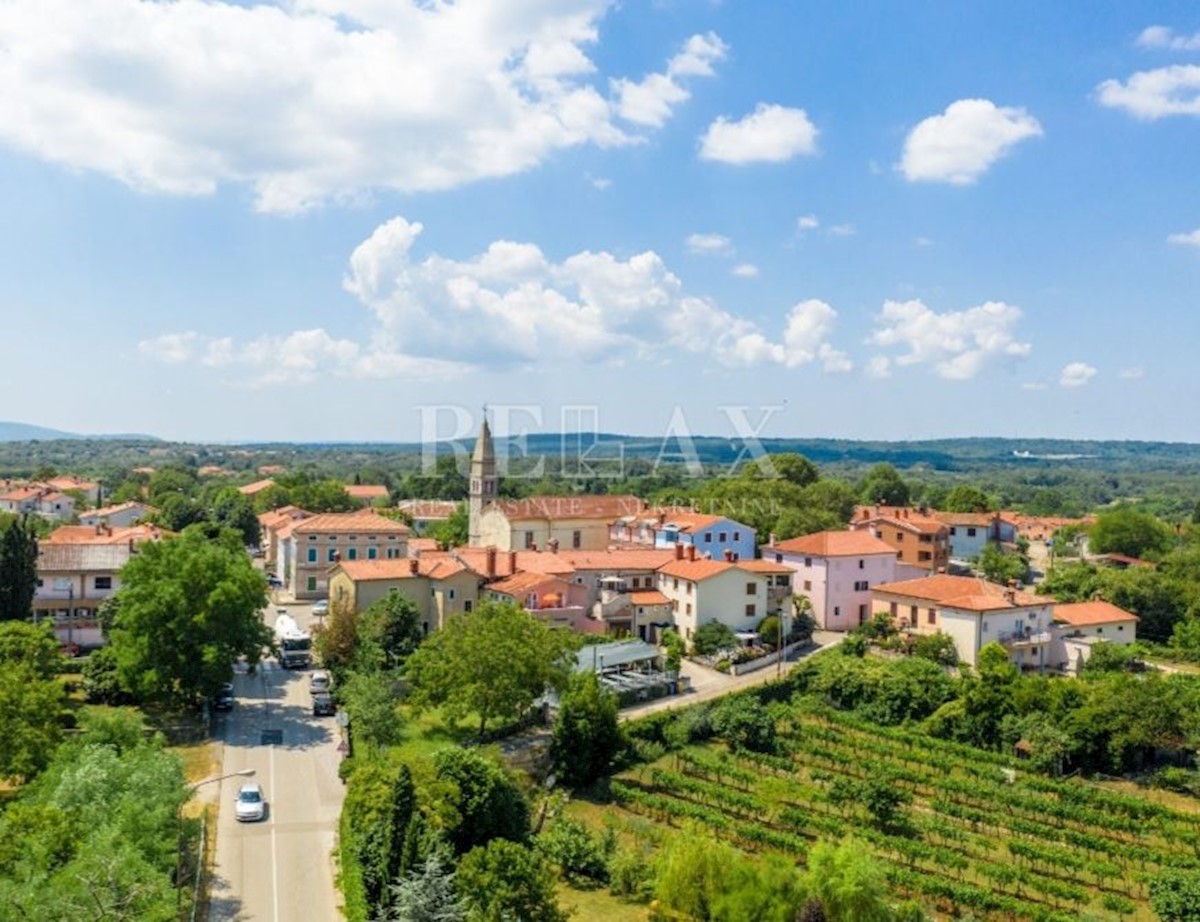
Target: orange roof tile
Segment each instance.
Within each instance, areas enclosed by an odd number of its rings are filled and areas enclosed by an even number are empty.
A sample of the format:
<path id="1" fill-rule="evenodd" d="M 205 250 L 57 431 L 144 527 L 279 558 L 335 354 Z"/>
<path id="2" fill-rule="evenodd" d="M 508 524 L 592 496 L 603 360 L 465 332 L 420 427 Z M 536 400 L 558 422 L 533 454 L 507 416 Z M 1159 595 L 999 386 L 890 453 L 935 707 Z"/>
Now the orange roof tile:
<path id="1" fill-rule="evenodd" d="M 917 579 L 875 585 L 872 591 L 931 602 L 947 607 L 973 611 L 987 611 L 1052 604 L 1053 599 L 1014 589 L 1011 601 L 1007 587 L 978 578 L 939 574 Z"/>
<path id="2" fill-rule="evenodd" d="M 544 553 L 549 557 L 556 557 L 565 562 L 574 570 L 655 570 L 675 558 L 675 551 L 671 549 L 623 548 L 614 550 L 596 551 L 560 551 L 556 553 L 544 552 L 537 552 L 538 558 Z M 522 554 L 519 554 L 519 565 L 524 558 Z"/>
<path id="3" fill-rule="evenodd" d="M 795 571 L 789 566 L 764 559 L 735 561 L 735 566 L 739 569 L 749 572 L 765 574 L 790 574 Z"/>
<path id="4" fill-rule="evenodd" d="M 697 582 L 705 580 L 720 574 L 734 567 L 732 562 L 702 559 L 690 560 L 674 560 L 659 569 L 661 574 Z"/>
<path id="5" fill-rule="evenodd" d="M 381 485 L 350 484 L 345 486 L 345 492 L 350 496 L 357 499 L 370 499 L 387 498 L 389 495 L 388 487 Z"/>
<path id="6" fill-rule="evenodd" d="M 408 534 L 409 530 L 405 524 L 382 516 L 370 509 L 347 513 L 324 513 L 297 521 L 292 529 L 292 534 L 305 534 L 326 532 L 331 534 L 348 533 L 362 534 L 379 532 L 387 534 Z"/>
<path id="7" fill-rule="evenodd" d="M 1075 627 L 1082 627 L 1121 622 L 1136 622 L 1140 620 L 1138 616 L 1106 601 L 1095 600 L 1086 602 L 1059 604 L 1055 605 L 1053 612 L 1053 620 L 1065 623 Z"/>
<path id="8" fill-rule="evenodd" d="M 242 486 L 238 488 L 243 495 L 252 496 L 269 488 L 275 485 L 274 481 L 270 478 L 262 480 L 256 481 Z"/>
<path id="9" fill-rule="evenodd" d="M 864 523 L 870 523 L 880 521 L 899 526 L 913 532 L 934 534 L 949 530 L 947 526 L 932 515 L 907 507 L 871 506 L 860 506 L 856 508 L 852 526 L 857 527 Z"/>
<path id="10" fill-rule="evenodd" d="M 701 513 L 693 510 L 673 511 L 664 513 L 664 519 L 659 528 L 673 525 L 677 527 L 679 531 L 689 534 L 726 519 L 720 516 Z"/>
<path id="11" fill-rule="evenodd" d="M 519 572 L 509 577 L 491 584 L 487 588 L 492 591 L 516 597 L 523 596 L 541 587 L 552 586 L 557 590 L 562 590 L 570 587 L 570 582 L 550 574 L 535 572 Z"/>
<path id="12" fill-rule="evenodd" d="M 157 508 L 138 501 L 129 501 L 122 503 L 88 510 L 80 514 L 81 518 L 96 517 L 102 518 L 137 507 L 141 509 L 144 515 L 150 515 L 158 512 Z"/>
<path id="13" fill-rule="evenodd" d="M 651 606 L 658 605 L 668 605 L 671 601 L 667 596 L 657 591 L 647 591 L 643 590 L 630 593 L 630 600 L 635 605 Z"/>
<path id="14" fill-rule="evenodd" d="M 356 582 L 385 581 L 422 577 L 437 580 L 444 579 L 467 570 L 462 564 L 450 559 L 433 560 L 408 558 L 394 558 L 396 559 L 343 561 L 330 568 L 332 572 L 339 569 Z"/>
<path id="15" fill-rule="evenodd" d="M 786 540 L 765 547 L 763 551 L 774 551 L 818 557 L 864 556 L 879 554 L 897 555 L 897 550 L 866 530 L 844 530 L 842 531 L 825 531 Z"/>
<path id="16" fill-rule="evenodd" d="M 410 556 L 416 556 L 431 551 L 438 551 L 440 548 L 439 542 L 435 538 L 417 537 L 409 538 L 408 545 L 408 552 Z"/>

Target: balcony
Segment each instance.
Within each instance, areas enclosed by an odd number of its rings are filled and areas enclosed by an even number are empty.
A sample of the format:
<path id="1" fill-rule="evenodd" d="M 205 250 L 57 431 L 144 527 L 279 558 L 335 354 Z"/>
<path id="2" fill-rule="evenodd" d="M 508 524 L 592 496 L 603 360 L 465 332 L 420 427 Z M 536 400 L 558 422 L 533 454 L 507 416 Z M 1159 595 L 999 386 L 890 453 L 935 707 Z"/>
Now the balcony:
<path id="1" fill-rule="evenodd" d="M 1049 644 L 1052 640 L 1052 635 L 1050 631 L 1031 627 L 1020 630 L 1000 633 L 996 638 L 1000 644 L 1011 650 L 1015 649 Z"/>

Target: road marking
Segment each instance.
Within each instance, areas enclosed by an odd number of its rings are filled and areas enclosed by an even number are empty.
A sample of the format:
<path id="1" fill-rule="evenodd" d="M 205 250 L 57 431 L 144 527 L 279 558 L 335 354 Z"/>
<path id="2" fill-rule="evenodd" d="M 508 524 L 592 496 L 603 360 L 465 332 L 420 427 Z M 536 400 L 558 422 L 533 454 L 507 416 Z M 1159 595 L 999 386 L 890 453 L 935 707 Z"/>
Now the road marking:
<path id="1" fill-rule="evenodd" d="M 274 922 L 279 922 L 278 860 L 277 855 L 277 830 L 276 815 L 274 807 L 274 799 L 271 803 L 271 823 L 272 871 L 273 901 L 273 914 Z M 273 793 L 277 791 L 275 784 L 275 747 L 270 747 L 270 765 L 271 787 Z"/>

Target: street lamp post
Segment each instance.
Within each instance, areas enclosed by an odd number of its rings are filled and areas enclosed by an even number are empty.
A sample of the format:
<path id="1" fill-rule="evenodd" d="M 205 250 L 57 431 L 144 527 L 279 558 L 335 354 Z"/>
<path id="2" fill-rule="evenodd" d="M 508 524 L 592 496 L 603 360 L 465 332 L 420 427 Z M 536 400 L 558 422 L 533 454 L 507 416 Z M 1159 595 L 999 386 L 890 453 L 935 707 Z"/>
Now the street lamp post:
<path id="1" fill-rule="evenodd" d="M 177 896 L 177 918 L 181 907 L 182 897 L 183 833 L 183 808 L 197 789 L 208 784 L 215 783 L 234 777 L 249 777 L 255 775 L 256 769 L 249 768 L 198 781 L 188 786 L 187 795 L 177 809 L 177 862 L 175 876 L 175 885 Z"/>

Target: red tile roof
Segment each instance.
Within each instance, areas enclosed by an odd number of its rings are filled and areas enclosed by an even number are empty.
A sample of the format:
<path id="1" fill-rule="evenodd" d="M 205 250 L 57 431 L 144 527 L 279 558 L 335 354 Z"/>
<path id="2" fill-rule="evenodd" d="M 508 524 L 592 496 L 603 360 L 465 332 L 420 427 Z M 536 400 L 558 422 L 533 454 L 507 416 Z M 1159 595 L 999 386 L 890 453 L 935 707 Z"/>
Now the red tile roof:
<path id="1" fill-rule="evenodd" d="M 988 611 L 1051 604 L 1054 600 L 1021 590 L 1010 590 L 1006 587 L 978 578 L 940 574 L 912 580 L 880 584 L 873 587 L 874 592 L 932 602 L 938 605 L 972 611 Z"/>
<path id="2" fill-rule="evenodd" d="M 275 485 L 275 481 L 268 479 L 261 480 L 244 485 L 238 488 L 241 493 L 248 496 L 252 496 L 269 488 Z"/>
<path id="3" fill-rule="evenodd" d="M 748 572 L 764 574 L 790 574 L 794 572 L 792 567 L 764 559 L 754 559 L 734 562 L 737 568 Z"/>
<path id="4" fill-rule="evenodd" d="M 865 523 L 882 522 L 901 527 L 912 532 L 936 534 L 944 531 L 948 531 L 948 527 L 932 515 L 910 507 L 870 506 L 860 506 L 855 508 L 855 516 L 851 523 L 852 527 L 860 527 Z"/>
<path id="5" fill-rule="evenodd" d="M 388 498 L 389 494 L 388 487 L 381 485 L 366 485 L 362 484 L 354 485 L 345 485 L 345 491 L 351 498 L 372 500 L 373 499 Z"/>
<path id="6" fill-rule="evenodd" d="M 764 552 L 775 551 L 817 557 L 853 557 L 883 554 L 894 556 L 899 552 L 894 548 L 865 530 L 844 530 L 842 531 L 824 531 L 783 541 L 765 547 Z"/>
<path id="7" fill-rule="evenodd" d="M 734 564 L 726 561 L 710 560 L 704 559 L 686 560 L 674 560 L 659 569 L 660 573 L 669 576 L 699 582 L 723 573 L 733 568 Z"/>
<path id="8" fill-rule="evenodd" d="M 354 582 L 364 582 L 399 580 L 420 577 L 437 580 L 444 579 L 467 570 L 463 565 L 451 559 L 437 559 L 433 560 L 406 558 L 342 561 L 331 568 L 331 572 L 341 570 Z M 416 562 L 415 573 L 413 566 Z"/>
<path id="9" fill-rule="evenodd" d="M 1086 602 L 1059 604 L 1055 605 L 1053 612 L 1053 620 L 1065 623 L 1075 627 L 1081 627 L 1123 622 L 1136 622 L 1140 620 L 1138 616 L 1106 601 L 1095 600 Z"/>
<path id="10" fill-rule="evenodd" d="M 356 534 L 371 533 L 398 534 L 408 534 L 409 528 L 403 523 L 384 517 L 371 510 L 363 510 L 349 513 L 327 513 L 316 515 L 296 522 L 292 529 L 293 534 L 327 533 L 334 534 L 352 533 Z"/>
<path id="11" fill-rule="evenodd" d="M 629 593 L 632 604 L 644 606 L 669 605 L 671 601 L 667 596 L 657 591 L 647 591 L 643 590 Z"/>
<path id="12" fill-rule="evenodd" d="M 519 598 L 543 587 L 552 587 L 555 591 L 562 593 L 571 585 L 568 581 L 546 573 L 530 572 L 520 572 L 503 580 L 490 584 L 487 588 L 492 591 Z"/>

